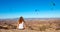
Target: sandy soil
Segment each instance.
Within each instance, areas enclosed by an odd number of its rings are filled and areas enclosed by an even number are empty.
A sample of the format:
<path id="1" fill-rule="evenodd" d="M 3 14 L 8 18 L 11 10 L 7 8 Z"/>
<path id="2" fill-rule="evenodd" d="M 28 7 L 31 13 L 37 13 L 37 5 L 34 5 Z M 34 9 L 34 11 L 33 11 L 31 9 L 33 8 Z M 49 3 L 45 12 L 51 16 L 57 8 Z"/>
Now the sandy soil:
<path id="1" fill-rule="evenodd" d="M 1 22 L 0 20 L 0 32 L 60 32 L 60 20 L 52 19 L 48 19 L 50 20 L 26 20 L 27 27 L 26 25 L 24 30 L 20 30 L 16 28 L 17 24 L 17 20 L 16 22 L 5 21 L 7 22 L 3 21 Z"/>

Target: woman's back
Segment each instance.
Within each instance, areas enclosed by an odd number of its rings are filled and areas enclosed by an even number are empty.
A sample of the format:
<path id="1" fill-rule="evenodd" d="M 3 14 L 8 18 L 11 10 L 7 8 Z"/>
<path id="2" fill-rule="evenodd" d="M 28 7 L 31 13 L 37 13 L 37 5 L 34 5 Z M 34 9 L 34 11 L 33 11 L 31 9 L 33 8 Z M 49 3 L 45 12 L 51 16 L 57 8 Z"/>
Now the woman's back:
<path id="1" fill-rule="evenodd" d="M 24 21 L 23 17 L 20 17 L 18 21 L 18 29 L 24 29 Z"/>

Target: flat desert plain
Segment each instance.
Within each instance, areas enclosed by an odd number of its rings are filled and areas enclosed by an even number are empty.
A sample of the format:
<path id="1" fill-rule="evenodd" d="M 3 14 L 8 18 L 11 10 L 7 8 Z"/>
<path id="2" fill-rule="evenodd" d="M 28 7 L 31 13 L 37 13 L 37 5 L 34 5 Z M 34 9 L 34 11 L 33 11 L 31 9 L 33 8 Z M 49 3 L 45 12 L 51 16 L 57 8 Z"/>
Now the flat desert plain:
<path id="1" fill-rule="evenodd" d="M 17 29 L 17 22 L 19 21 L 15 20 L 7 20 L 9 19 L 5 20 L 0 20 L 0 32 L 60 32 L 60 18 L 56 19 L 52 18 L 54 19 L 48 18 L 50 19 L 29 19 L 31 20 L 26 19 L 25 21 L 26 23 L 24 27 L 26 28 L 23 30 L 21 30 Z"/>

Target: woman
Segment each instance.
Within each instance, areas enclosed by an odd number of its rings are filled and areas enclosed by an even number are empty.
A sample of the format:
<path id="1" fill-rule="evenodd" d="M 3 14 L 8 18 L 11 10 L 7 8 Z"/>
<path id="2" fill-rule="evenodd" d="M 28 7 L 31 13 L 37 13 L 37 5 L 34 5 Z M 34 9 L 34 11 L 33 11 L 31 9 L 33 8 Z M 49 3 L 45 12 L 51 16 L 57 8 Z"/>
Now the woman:
<path id="1" fill-rule="evenodd" d="M 25 22 L 23 18 L 24 17 L 20 17 L 18 21 L 18 25 L 17 28 L 20 29 L 24 29 L 24 24 Z"/>

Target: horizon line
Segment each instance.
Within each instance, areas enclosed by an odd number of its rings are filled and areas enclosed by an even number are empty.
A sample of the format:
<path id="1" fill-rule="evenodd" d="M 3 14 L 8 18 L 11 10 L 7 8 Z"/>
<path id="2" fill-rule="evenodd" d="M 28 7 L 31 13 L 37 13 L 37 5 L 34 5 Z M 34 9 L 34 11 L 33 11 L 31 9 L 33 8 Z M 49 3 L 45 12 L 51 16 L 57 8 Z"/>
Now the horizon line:
<path id="1" fill-rule="evenodd" d="M 17 18 L 0 18 L 1 19 L 19 19 Z M 60 17 L 49 17 L 52 18 L 60 18 Z M 48 18 L 47 16 L 46 18 Z M 24 19 L 25 19 L 25 18 L 24 17 Z"/>

